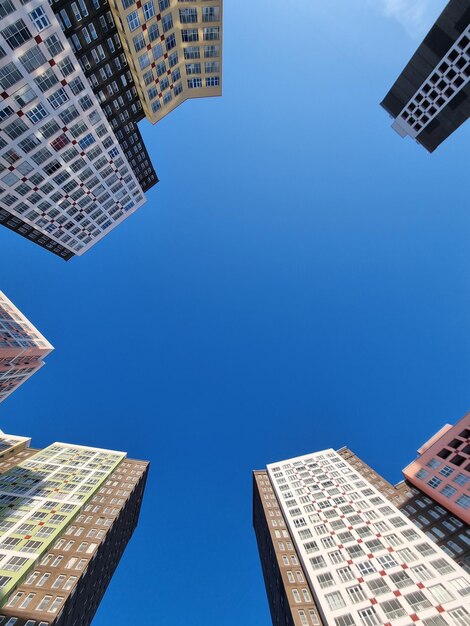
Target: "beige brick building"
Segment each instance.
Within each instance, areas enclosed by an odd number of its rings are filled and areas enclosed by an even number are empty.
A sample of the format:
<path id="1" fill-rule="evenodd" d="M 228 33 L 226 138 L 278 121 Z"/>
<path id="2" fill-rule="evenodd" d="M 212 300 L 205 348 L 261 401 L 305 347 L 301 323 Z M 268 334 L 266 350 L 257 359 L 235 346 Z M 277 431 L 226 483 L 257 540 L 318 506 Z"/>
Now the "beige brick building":
<path id="1" fill-rule="evenodd" d="M 110 4 L 146 117 L 153 123 L 157 122 L 187 99 L 222 95 L 222 0 L 110 0 Z"/>

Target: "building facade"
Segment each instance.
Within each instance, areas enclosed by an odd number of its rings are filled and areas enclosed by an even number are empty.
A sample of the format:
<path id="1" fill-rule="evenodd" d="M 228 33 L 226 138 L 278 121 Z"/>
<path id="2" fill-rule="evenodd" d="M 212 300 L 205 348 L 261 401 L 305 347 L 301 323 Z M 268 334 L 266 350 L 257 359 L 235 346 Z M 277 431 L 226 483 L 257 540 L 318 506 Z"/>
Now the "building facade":
<path id="1" fill-rule="evenodd" d="M 126 453 L 67 444 L 56 443 L 42 450 L 29 449 L 29 440 L 8 435 L 0 435 L 0 506 L 0 623 L 4 626 L 82 626 L 89 625 L 137 523 L 148 470 L 147 462 L 127 460 Z"/>
<path id="2" fill-rule="evenodd" d="M 154 124 L 187 99 L 222 95 L 222 0 L 147 0 L 110 0 L 110 5 L 115 17 L 115 22 L 126 52 L 137 89 L 147 118 Z"/>
<path id="3" fill-rule="evenodd" d="M 45 338 L 6 296 L 3 292 L 0 291 L 0 403 L 4 400 L 44 365 L 43 359 L 53 350 L 53 346 Z"/>
<path id="4" fill-rule="evenodd" d="M 470 524 L 470 412 L 453 426 L 446 425 L 418 450 L 419 457 L 404 469 L 403 473 L 407 481 L 460 519 L 468 525 Z"/>
<path id="5" fill-rule="evenodd" d="M 288 530 L 280 507 L 271 484 L 266 470 L 253 472 L 253 521 L 268 599 L 273 626 L 323 626 L 316 606 L 310 591 L 304 571 L 291 536 Z"/>
<path id="6" fill-rule="evenodd" d="M 440 505 L 431 497 L 418 489 L 412 484 L 404 480 L 393 486 L 345 446 L 337 452 L 352 465 L 354 469 L 368 480 L 433 541 L 470 574 L 470 526 L 455 516 L 446 508 Z"/>
<path id="7" fill-rule="evenodd" d="M 406 498 L 400 506 L 400 510 L 431 539 L 435 542 L 468 573 L 470 573 L 470 526 L 452 514 L 445 508 L 441 506 L 434 500 L 406 481 L 402 481 L 396 485 L 397 490 Z"/>
<path id="8" fill-rule="evenodd" d="M 113 17 L 107 0 L 80 0 L 72 3 L 68 0 L 53 0 L 52 7 L 86 76 L 111 126 L 142 189 L 146 191 L 158 182 L 158 180 L 137 124 L 145 116 Z"/>
<path id="9" fill-rule="evenodd" d="M 0 223 L 65 259 L 84 253 L 131 214 L 145 202 L 144 194 L 56 17 L 46 0 L 31 0 L 24 2 L 3 1 L 0 7 Z"/>
<path id="10" fill-rule="evenodd" d="M 392 126 L 402 137 L 411 136 L 431 153 L 470 116 L 470 9 L 467 0 L 450 0 L 442 13 L 386 96 L 381 104 L 395 120 Z"/>
<path id="11" fill-rule="evenodd" d="M 339 454 L 331 449 L 266 466 L 267 475 L 300 563 L 323 624 L 330 626 L 372 626 L 383 624 L 405 626 L 421 620 L 425 626 L 466 626 L 470 621 L 469 605 L 470 577 L 455 562 L 417 527 L 367 479 Z M 289 599 L 293 608 L 301 598 L 300 594 Z"/>

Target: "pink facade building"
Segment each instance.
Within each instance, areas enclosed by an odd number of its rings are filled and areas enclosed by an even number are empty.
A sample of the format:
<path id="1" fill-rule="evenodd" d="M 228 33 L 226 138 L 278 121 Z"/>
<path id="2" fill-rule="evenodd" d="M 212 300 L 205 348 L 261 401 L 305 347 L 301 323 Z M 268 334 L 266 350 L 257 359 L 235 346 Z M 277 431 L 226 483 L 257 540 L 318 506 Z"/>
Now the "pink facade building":
<path id="1" fill-rule="evenodd" d="M 43 360 L 54 348 L 44 337 L 14 305 L 4 294 L 0 291 L 0 403 L 45 364 Z"/>
<path id="2" fill-rule="evenodd" d="M 468 413 L 454 426 L 446 425 L 418 450 L 419 457 L 402 471 L 406 480 L 443 507 L 466 523 L 470 525 L 470 413 Z"/>

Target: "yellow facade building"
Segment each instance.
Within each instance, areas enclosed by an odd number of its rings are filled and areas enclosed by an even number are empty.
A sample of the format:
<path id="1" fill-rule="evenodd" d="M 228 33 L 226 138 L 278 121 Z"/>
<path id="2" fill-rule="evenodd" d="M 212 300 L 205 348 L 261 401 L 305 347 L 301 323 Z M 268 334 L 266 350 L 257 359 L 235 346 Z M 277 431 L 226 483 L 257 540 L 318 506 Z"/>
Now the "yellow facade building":
<path id="1" fill-rule="evenodd" d="M 187 99 L 222 95 L 222 0 L 110 0 L 110 4 L 147 119 L 154 124 Z"/>

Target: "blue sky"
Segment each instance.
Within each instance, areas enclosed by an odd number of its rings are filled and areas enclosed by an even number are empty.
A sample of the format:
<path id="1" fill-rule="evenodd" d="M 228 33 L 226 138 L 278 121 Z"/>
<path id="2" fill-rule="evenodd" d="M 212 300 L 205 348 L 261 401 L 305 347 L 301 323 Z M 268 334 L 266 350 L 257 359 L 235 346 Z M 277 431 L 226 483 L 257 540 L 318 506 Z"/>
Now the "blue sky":
<path id="1" fill-rule="evenodd" d="M 469 410 L 470 298 L 468 177 L 469 127 L 463 127 L 431 156 L 412 141 L 399 139 L 379 103 L 446 2 L 417 0 L 411 15 L 406 0 L 356 1 L 264 0 L 248 3 L 225 0 L 224 98 L 189 102 L 155 127 L 140 124 L 161 182 L 148 194 L 148 204 L 86 255 L 66 263 L 7 230 L 0 229 L 0 287 L 56 346 L 44 369 L 0 406 L 0 426 L 7 432 L 31 436 L 38 448 L 56 440 L 126 450 L 130 457 L 149 459 L 152 465 L 141 521 L 97 614 L 93 626 L 133 624 L 146 617 L 148 623 L 201 626 L 269 626 L 270 620 L 251 522 L 251 471 L 274 461 L 328 447 L 349 446 L 390 480 L 399 480 L 401 468 L 412 459 L 417 447 L 447 421 L 453 422 Z"/>

